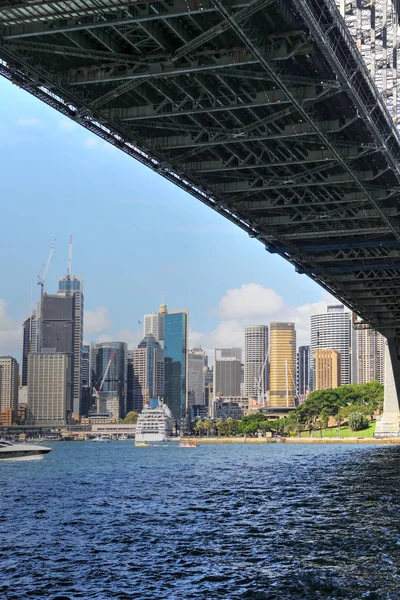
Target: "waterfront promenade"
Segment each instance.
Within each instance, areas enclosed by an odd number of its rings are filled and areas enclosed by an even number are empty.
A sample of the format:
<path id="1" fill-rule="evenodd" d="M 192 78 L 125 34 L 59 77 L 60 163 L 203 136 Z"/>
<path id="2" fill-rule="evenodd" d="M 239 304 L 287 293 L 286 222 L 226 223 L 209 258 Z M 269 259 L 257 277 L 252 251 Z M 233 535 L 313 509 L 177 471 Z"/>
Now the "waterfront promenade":
<path id="1" fill-rule="evenodd" d="M 256 444 L 275 443 L 298 444 L 383 444 L 400 444 L 400 438 L 371 438 L 361 437 L 331 438 L 325 437 L 319 438 L 315 437 L 282 437 L 278 438 L 254 437 L 182 437 L 181 442 L 193 442 L 203 444 Z"/>

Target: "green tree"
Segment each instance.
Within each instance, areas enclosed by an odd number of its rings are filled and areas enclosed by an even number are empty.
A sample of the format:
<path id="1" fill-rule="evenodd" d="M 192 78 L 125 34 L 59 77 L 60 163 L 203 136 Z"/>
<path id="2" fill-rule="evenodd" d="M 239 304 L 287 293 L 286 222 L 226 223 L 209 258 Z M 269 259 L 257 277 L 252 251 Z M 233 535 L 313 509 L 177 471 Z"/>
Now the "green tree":
<path id="1" fill-rule="evenodd" d="M 348 417 L 349 426 L 353 432 L 367 429 L 369 426 L 369 422 L 365 415 L 360 412 L 351 412 Z"/>
<path id="2" fill-rule="evenodd" d="M 128 412 L 123 421 L 124 423 L 129 424 L 134 424 L 137 422 L 138 416 L 138 412 L 134 411 L 129 411 L 131 412 Z"/>

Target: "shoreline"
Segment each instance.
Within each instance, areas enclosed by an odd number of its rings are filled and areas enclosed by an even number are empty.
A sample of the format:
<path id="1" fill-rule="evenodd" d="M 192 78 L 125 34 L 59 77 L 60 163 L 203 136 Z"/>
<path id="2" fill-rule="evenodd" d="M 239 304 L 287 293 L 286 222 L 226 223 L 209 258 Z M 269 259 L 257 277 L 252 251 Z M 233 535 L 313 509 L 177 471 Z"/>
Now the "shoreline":
<path id="1" fill-rule="evenodd" d="M 180 442 L 187 442 L 201 444 L 251 444 L 276 443 L 303 444 L 389 444 L 400 444 L 400 438 L 363 438 L 359 437 L 347 438 L 298 438 L 294 437 L 282 438 L 270 438 L 218 437 L 211 437 L 207 438 L 199 437 L 182 437 Z"/>

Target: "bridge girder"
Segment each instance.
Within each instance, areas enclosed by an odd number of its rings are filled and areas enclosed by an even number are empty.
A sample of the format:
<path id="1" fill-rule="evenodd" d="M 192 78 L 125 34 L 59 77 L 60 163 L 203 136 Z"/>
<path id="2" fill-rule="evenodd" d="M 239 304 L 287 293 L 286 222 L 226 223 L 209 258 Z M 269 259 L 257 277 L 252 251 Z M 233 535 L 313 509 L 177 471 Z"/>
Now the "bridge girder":
<path id="1" fill-rule="evenodd" d="M 355 47 L 343 26 L 332 0 L 231 0 L 228 5 L 217 0 L 163 0 L 157 2 L 130 0 L 101 0 L 36 2 L 0 0 L 0 73 L 30 93 L 151 168 L 232 221 L 273 252 L 279 253 L 379 330 L 388 331 L 400 315 L 396 292 L 400 287 L 400 214 L 400 139 Z"/>

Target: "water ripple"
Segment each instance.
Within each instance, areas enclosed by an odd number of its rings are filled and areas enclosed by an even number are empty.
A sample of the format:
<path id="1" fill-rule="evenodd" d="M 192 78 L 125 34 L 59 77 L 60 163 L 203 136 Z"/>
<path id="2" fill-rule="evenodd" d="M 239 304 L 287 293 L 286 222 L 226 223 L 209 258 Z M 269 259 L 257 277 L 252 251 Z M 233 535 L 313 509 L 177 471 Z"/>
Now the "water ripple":
<path id="1" fill-rule="evenodd" d="M 131 441 L 102 445 L 86 443 L 55 444 L 51 454 L 44 461 L 0 464 L 0 598 L 6 600 L 42 599 L 57 600 L 95 599 L 146 600 L 258 600 L 343 599 L 394 600 L 400 598 L 400 504 L 399 487 L 400 447 L 381 446 L 336 446 L 237 445 L 202 446 L 192 450 L 174 447 L 135 449 Z"/>

